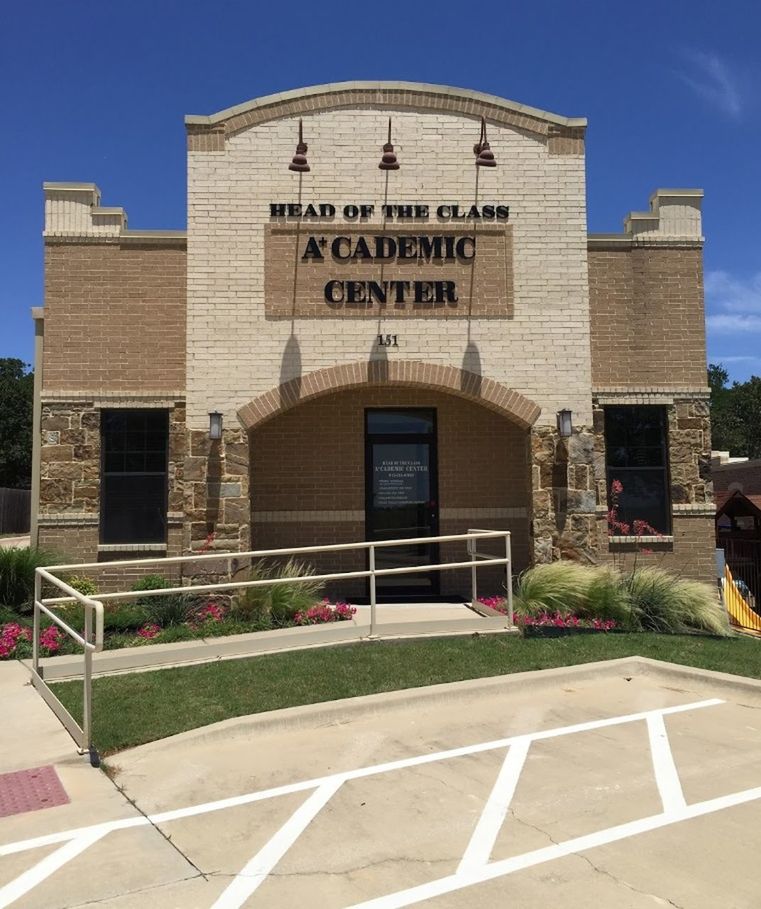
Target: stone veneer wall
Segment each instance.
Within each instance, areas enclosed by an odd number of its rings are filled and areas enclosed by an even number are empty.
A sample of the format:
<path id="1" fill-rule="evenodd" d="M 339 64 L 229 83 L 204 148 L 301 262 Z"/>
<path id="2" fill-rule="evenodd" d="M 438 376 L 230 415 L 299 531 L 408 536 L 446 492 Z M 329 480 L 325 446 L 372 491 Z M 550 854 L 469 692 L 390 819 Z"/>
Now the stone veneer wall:
<path id="1" fill-rule="evenodd" d="M 241 428 L 225 428 L 221 440 L 209 440 L 208 430 L 188 430 L 188 453 L 184 464 L 185 486 L 185 515 L 184 546 L 186 551 L 197 551 L 204 548 L 210 551 L 245 551 L 250 549 L 249 452 L 248 434 Z"/>
<path id="2" fill-rule="evenodd" d="M 575 428 L 571 438 L 561 438 L 556 428 L 539 426 L 532 430 L 532 490 L 533 510 L 531 530 L 534 562 L 548 562 L 565 556 L 589 560 L 595 559 L 598 546 L 596 523 L 596 501 L 594 462 L 595 435 L 586 427 Z"/>
<path id="3" fill-rule="evenodd" d="M 41 420 L 41 465 L 39 527 L 39 546 L 72 561 L 105 561 L 116 558 L 148 558 L 152 555 L 182 555 L 183 537 L 183 498 L 186 438 L 184 401 L 160 402 L 121 398 L 110 401 L 91 399 L 43 401 Z M 99 546 L 100 504 L 100 465 L 101 453 L 100 410 L 115 407 L 168 409 L 169 416 L 168 535 L 165 549 L 145 545 Z"/>

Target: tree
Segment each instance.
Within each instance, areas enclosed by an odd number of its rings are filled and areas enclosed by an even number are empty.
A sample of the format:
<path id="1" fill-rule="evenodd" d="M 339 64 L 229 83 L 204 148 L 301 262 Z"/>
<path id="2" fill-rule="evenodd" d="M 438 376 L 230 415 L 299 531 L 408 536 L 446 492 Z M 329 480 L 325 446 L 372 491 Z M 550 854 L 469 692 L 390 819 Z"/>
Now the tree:
<path id="1" fill-rule="evenodd" d="M 0 487 L 29 488 L 31 481 L 33 395 L 33 374 L 22 360 L 14 358 L 0 358 Z"/>
<path id="2" fill-rule="evenodd" d="M 754 376 L 744 383 L 733 382 L 731 386 L 728 385 L 728 373 L 721 365 L 711 364 L 708 369 L 708 382 L 711 392 L 712 447 L 716 450 L 728 450 L 733 456 L 761 458 L 761 378 Z"/>

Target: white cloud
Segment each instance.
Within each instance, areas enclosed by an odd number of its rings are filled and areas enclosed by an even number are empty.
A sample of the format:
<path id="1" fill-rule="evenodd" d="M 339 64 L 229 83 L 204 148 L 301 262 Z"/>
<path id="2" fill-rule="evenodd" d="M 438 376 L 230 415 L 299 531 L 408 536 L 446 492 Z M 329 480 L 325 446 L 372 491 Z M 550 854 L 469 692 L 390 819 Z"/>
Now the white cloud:
<path id="1" fill-rule="evenodd" d="M 724 271 L 712 271 L 705 274 L 705 291 L 709 308 L 713 310 L 719 309 L 733 313 L 761 313 L 761 271 L 747 279 L 739 279 Z"/>
<path id="2" fill-rule="evenodd" d="M 717 314 L 715 315 L 709 315 L 706 319 L 706 323 L 708 331 L 714 334 L 719 334 L 750 333 L 761 332 L 761 315 L 733 314 Z"/>
<path id="3" fill-rule="evenodd" d="M 677 76 L 700 97 L 720 110 L 726 115 L 734 119 L 739 119 L 743 111 L 743 100 L 735 77 L 726 63 L 717 54 L 695 50 L 687 50 L 682 53 L 687 65 L 685 69 L 677 71 Z"/>
<path id="4" fill-rule="evenodd" d="M 709 361 L 713 363 L 718 362 L 729 364 L 748 362 L 761 362 L 761 357 L 745 355 L 738 355 L 722 356 L 717 354 L 709 356 Z"/>

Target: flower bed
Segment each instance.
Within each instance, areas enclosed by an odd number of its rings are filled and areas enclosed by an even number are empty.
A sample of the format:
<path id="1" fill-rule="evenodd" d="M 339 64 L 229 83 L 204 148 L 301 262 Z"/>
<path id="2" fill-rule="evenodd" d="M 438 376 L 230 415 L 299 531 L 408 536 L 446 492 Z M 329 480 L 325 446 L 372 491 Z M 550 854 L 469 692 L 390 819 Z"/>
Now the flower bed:
<path id="1" fill-rule="evenodd" d="M 146 614 L 133 604 L 122 606 L 105 606 L 105 623 L 104 648 L 109 649 L 247 633 L 279 627 L 294 627 L 352 620 L 357 608 L 345 602 L 331 603 L 327 598 L 306 609 L 296 611 L 292 618 L 275 623 L 261 619 L 241 620 L 228 605 L 210 601 L 189 610 L 186 620 L 162 625 L 156 620 L 146 620 Z M 0 624 L 0 660 L 31 657 L 32 628 L 30 619 L 21 618 L 17 621 Z M 40 637 L 40 652 L 43 656 L 80 652 L 81 648 L 53 624 L 43 625 Z M 77 619 L 74 611 L 69 608 L 71 615 L 65 618 L 76 628 L 82 625 L 81 619 Z M 161 616 L 160 606 L 150 611 L 152 616 Z M 65 607 L 61 615 L 67 615 Z"/>
<path id="2" fill-rule="evenodd" d="M 527 636 L 559 636 L 570 633 L 608 632 L 617 630 L 617 623 L 614 619 L 596 618 L 585 618 L 570 614 L 563 614 L 556 612 L 543 611 L 535 615 L 514 614 L 514 624 L 522 629 Z M 508 612 L 507 602 L 502 596 L 479 597 L 479 602 L 505 616 Z"/>

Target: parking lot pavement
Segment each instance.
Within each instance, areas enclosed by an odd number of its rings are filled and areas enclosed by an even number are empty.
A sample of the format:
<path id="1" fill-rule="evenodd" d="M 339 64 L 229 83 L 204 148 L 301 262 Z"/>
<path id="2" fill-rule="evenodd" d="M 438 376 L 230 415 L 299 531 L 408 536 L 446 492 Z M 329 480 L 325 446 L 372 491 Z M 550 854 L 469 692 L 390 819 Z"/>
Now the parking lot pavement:
<path id="1" fill-rule="evenodd" d="M 0 905 L 73 909 L 91 903 L 112 907 L 319 907 L 323 909 L 392 909 L 396 907 L 588 906 L 758 909 L 761 875 L 756 856 L 761 813 L 761 686 L 646 661 L 628 660 L 367 697 L 229 721 L 125 752 L 110 760 L 116 782 L 141 813 L 68 833 L 55 823 L 56 807 L 35 813 L 36 839 L 0 845 Z"/>

